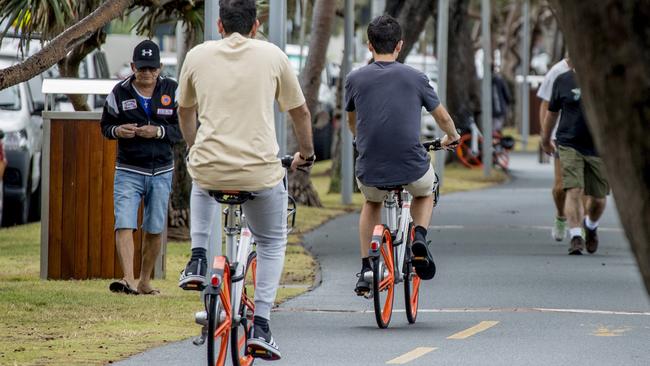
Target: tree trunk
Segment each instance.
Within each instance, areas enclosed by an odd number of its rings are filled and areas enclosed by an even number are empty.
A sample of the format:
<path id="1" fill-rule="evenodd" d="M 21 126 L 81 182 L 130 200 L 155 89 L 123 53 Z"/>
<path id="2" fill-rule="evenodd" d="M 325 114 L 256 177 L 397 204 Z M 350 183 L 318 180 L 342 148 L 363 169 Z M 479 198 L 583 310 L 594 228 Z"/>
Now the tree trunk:
<path id="1" fill-rule="evenodd" d="M 174 146 L 174 164 L 175 168 L 172 183 L 172 189 L 168 209 L 168 236 L 173 239 L 180 240 L 189 240 L 190 214 L 190 197 L 192 181 L 187 171 L 185 158 L 186 154 L 186 143 L 182 140 Z M 180 72 L 187 52 L 196 45 L 197 41 L 196 32 L 183 26 L 183 46 L 184 50 L 181 54 L 180 61 L 176 69 Z"/>
<path id="2" fill-rule="evenodd" d="M 21 62 L 5 69 L 0 70 L 0 90 L 30 79 L 46 70 L 65 57 L 72 50 L 77 46 L 84 42 L 98 30 L 107 24 L 112 20 L 122 15 L 125 11 L 133 2 L 133 0 L 116 0 L 112 1 L 106 1 L 98 8 L 89 15 L 78 22 L 56 37 L 37 53 Z"/>
<path id="3" fill-rule="evenodd" d="M 321 81 L 321 74 L 325 66 L 327 51 L 334 24 L 336 13 L 336 2 L 331 0 L 317 0 L 313 7 L 312 26 L 309 47 L 309 51 L 303 72 L 301 76 L 303 92 L 313 121 L 317 119 L 319 113 L 328 113 L 320 110 L 318 98 Z M 305 205 L 321 207 L 322 204 L 307 172 L 298 170 L 289 174 L 289 192 L 297 202 Z M 287 142 L 289 146 L 296 146 L 295 136 L 292 132 L 287 135 L 292 141 Z"/>
<path id="4" fill-rule="evenodd" d="M 385 13 L 389 14 L 397 19 L 402 28 L 402 38 L 404 42 L 402 49 L 398 57 L 398 61 L 403 63 L 424 29 L 427 21 L 431 15 L 437 1 L 425 0 L 415 0 L 406 2 L 388 1 L 386 3 Z"/>
<path id="5" fill-rule="evenodd" d="M 474 117 L 480 109 L 480 98 L 478 92 L 478 86 L 474 61 L 474 50 L 471 35 L 471 20 L 468 14 L 468 7 L 471 0 L 451 0 L 450 5 L 449 38 L 449 46 L 448 61 L 447 106 L 456 126 L 462 129 L 469 128 L 469 118 Z"/>
<path id="6" fill-rule="evenodd" d="M 647 290 L 650 295 L 650 137 L 650 30 L 650 0 L 625 1 L 621 0 L 604 0 L 599 2 L 567 1 L 553 0 L 558 18 L 564 32 L 571 59 L 575 66 L 589 125 L 606 167 L 622 224 L 636 258 Z"/>
<path id="7" fill-rule="evenodd" d="M 106 41 L 106 33 L 101 29 L 96 32 L 84 42 L 75 47 L 66 57 L 58 61 L 59 72 L 62 77 L 75 78 L 79 78 L 79 67 L 84 58 L 94 50 L 98 48 Z M 87 95 L 77 94 L 68 94 L 67 97 L 71 102 L 75 111 L 89 111 L 90 107 L 87 103 Z"/>

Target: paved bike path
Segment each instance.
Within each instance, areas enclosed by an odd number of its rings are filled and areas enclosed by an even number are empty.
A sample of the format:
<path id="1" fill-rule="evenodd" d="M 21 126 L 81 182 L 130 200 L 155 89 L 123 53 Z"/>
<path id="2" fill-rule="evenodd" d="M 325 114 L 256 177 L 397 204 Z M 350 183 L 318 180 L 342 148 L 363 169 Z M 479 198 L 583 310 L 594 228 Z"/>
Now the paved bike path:
<path id="1" fill-rule="evenodd" d="M 567 242 L 557 243 L 549 238 L 553 212 L 550 194 L 552 166 L 537 164 L 533 155 L 514 155 L 511 162 L 513 178 L 510 183 L 486 190 L 445 195 L 434 214 L 429 232 L 439 272 L 432 281 L 422 282 L 418 323 L 408 326 L 403 311 L 403 294 L 401 285 L 396 288 L 395 311 L 389 330 L 378 330 L 375 324 L 371 301 L 356 297 L 352 291 L 359 265 L 357 242 L 358 214 L 350 214 L 334 220 L 306 236 L 306 245 L 316 256 L 322 267 L 322 284 L 313 291 L 285 303 L 272 314 L 272 329 L 285 357 L 273 365 L 378 365 L 388 363 L 415 365 L 541 365 L 558 364 L 593 365 L 609 364 L 650 365 L 647 347 L 650 336 L 650 305 L 611 200 L 601 223 L 601 246 L 597 254 L 575 257 L 566 255 Z M 117 365 L 205 365 L 204 348 L 196 348 L 186 341 L 158 348 L 133 357 Z"/>

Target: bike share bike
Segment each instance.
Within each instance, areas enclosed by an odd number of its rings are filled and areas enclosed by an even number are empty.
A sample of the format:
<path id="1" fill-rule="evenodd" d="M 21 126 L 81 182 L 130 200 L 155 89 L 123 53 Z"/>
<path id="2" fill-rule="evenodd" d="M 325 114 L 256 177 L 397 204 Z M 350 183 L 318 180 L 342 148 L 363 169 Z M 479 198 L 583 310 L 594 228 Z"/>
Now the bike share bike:
<path id="1" fill-rule="evenodd" d="M 420 258 L 412 257 L 411 246 L 415 236 L 414 226 L 410 213 L 412 197 L 402 186 L 377 187 L 377 189 L 389 191 L 383 203 L 386 210 L 386 223 L 375 226 L 371 241 L 369 257 L 371 262 L 372 270 L 361 274 L 370 285 L 371 289 L 365 297 L 373 298 L 375 318 L 379 328 L 387 328 L 392 316 L 394 293 L 396 284 L 404 282 L 405 310 L 408 322 L 412 324 L 416 322 L 419 300 L 419 291 L 421 280 L 417 275 L 412 264 L 412 260 L 427 260 L 426 257 Z M 422 144 L 429 152 L 444 149 L 439 138 Z M 434 207 L 437 203 L 439 196 L 438 178 L 436 174 L 436 181 L 434 187 Z"/>
<path id="2" fill-rule="evenodd" d="M 247 348 L 246 344 L 252 333 L 255 307 L 253 296 L 255 291 L 257 259 L 254 240 L 241 207 L 244 202 L 256 198 L 254 193 L 242 191 L 209 191 L 210 196 L 220 203 L 228 206 L 224 210 L 224 230 L 226 237 L 226 256 L 215 256 L 208 274 L 203 293 L 205 310 L 195 313 L 195 322 L 203 326 L 201 336 L 192 342 L 198 346 L 207 342 L 207 359 L 210 366 L 221 366 L 225 364 L 228 347 L 231 351 L 232 365 L 237 366 L 248 366 L 253 364 L 254 358 L 267 356 L 256 353 L 264 350 L 255 350 L 255 354 Z M 292 229 L 295 223 L 296 204 L 294 199 L 289 195 L 288 212 L 288 233 Z M 286 156 L 281 159 L 283 168 L 290 168 L 294 156 Z M 197 286 L 194 282 L 186 286 Z M 285 175 L 285 186 L 288 179 Z"/>
<path id="3" fill-rule="evenodd" d="M 471 123 L 469 129 L 462 133 L 460 141 L 458 146 L 455 150 L 457 157 L 462 164 L 469 168 L 475 168 L 482 167 L 482 152 L 483 136 L 474 120 L 470 117 Z M 504 136 L 498 131 L 493 131 L 492 137 L 493 153 L 493 164 L 501 168 L 507 173 L 509 166 L 509 152 L 514 148 L 515 142 L 514 138 L 510 136 Z"/>

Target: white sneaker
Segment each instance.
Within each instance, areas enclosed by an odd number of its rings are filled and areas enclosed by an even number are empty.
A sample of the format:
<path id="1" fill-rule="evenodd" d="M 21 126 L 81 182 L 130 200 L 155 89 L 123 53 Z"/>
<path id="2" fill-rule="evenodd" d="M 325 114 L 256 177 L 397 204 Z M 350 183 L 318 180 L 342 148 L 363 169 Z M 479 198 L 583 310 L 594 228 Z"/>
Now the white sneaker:
<path id="1" fill-rule="evenodd" d="M 554 226 L 552 228 L 552 236 L 555 240 L 559 242 L 564 240 L 566 238 L 567 230 L 566 223 L 566 219 L 561 219 L 556 217 L 555 220 Z"/>

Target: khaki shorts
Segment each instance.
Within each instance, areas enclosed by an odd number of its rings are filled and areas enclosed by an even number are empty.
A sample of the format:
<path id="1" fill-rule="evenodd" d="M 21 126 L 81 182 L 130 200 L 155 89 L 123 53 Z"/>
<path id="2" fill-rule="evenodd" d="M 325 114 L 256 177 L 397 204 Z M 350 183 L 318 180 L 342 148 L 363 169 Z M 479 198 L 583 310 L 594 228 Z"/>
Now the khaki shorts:
<path id="1" fill-rule="evenodd" d="M 584 189 L 584 194 L 598 198 L 603 198 L 609 194 L 609 185 L 606 177 L 604 165 L 601 158 L 593 156 L 587 156 L 583 155 L 575 149 L 563 146 L 558 146 L 558 151 L 562 169 L 563 189 L 579 188 Z"/>
<path id="2" fill-rule="evenodd" d="M 432 165 L 430 165 L 426 173 L 419 179 L 402 187 L 414 197 L 424 197 L 432 195 L 434 187 L 437 182 L 436 181 L 435 172 Z M 363 185 L 357 177 L 357 183 L 366 200 L 370 202 L 383 202 L 388 192 L 377 188 Z"/>

